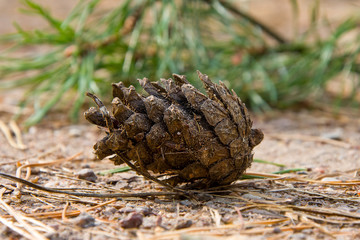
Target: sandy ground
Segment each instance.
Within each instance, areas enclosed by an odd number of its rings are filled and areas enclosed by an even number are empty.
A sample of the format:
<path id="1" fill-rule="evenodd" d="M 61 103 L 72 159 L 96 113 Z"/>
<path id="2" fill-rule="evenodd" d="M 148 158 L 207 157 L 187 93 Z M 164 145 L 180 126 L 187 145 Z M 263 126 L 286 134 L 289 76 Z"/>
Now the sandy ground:
<path id="1" fill-rule="evenodd" d="M 136 239 L 241 239 L 247 237 L 254 239 L 316 239 L 323 238 L 350 239 L 358 236 L 357 223 L 345 224 L 351 220 L 360 218 L 359 187 L 333 186 L 322 185 L 322 181 L 358 181 L 360 146 L 359 116 L 347 115 L 334 116 L 323 111 L 301 111 L 299 112 L 276 112 L 254 117 L 254 126 L 263 129 L 266 138 L 255 150 L 255 158 L 285 165 L 281 167 L 255 162 L 247 172 L 270 173 L 285 169 L 303 168 L 298 174 L 287 174 L 283 176 L 317 180 L 321 182 L 315 184 L 282 180 L 241 180 L 229 192 L 213 194 L 208 193 L 192 198 L 161 197 L 137 198 L 124 198 L 108 203 L 110 199 L 65 196 L 61 194 L 48 193 L 24 186 L 20 194 L 18 190 L 13 191 L 15 184 L 2 178 L 1 183 L 6 189 L 2 200 L 19 214 L 41 221 L 48 228 L 37 231 L 49 239 Z M 105 193 L 122 193 L 165 192 L 164 188 L 143 178 L 132 171 L 102 176 L 98 172 L 115 168 L 109 160 L 96 161 L 92 153 L 92 145 L 103 135 L 95 126 L 85 123 L 74 125 L 58 120 L 58 114 L 46 118 L 42 124 L 30 128 L 27 132 L 23 132 L 23 140 L 27 150 L 19 150 L 11 147 L 3 135 L 0 135 L 0 172 L 15 175 L 19 166 L 30 163 L 50 163 L 44 166 L 32 166 L 29 180 L 42 186 L 74 191 Z M 1 239 L 24 239 L 15 231 L 3 225 L 0 229 Z M 92 182 L 79 179 L 79 172 L 86 169 L 96 173 L 96 179 Z M 350 215 L 353 217 L 329 216 L 323 213 L 317 213 L 318 208 Z M 141 219 L 139 227 L 127 229 L 123 223 L 134 224 L 137 216 Z M 7 219 L 11 213 L 0 208 L 0 217 Z M 58 163 L 51 163 L 78 154 L 74 160 Z M 19 176 L 25 179 L 26 167 Z M 290 208 L 305 207 L 297 211 L 285 209 Z M 9 118 L 3 116 L 2 118 L 6 124 Z M 15 221 L 14 226 L 24 227 Z M 61 217 L 64 211 L 69 215 Z M 310 210 L 310 216 L 303 216 Z M 308 222 L 312 217 L 318 220 Z M 77 217 L 80 211 L 84 213 Z M 332 138 L 340 139 L 328 141 Z M 106 204 L 102 207 L 97 205 Z"/>

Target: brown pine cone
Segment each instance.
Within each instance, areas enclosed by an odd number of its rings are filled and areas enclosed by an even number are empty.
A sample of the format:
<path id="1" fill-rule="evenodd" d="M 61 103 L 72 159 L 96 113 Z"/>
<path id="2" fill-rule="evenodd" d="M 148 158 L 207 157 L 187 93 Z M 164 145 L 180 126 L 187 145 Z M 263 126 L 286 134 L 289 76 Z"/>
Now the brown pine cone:
<path id="1" fill-rule="evenodd" d="M 246 107 L 237 96 L 234 91 L 230 91 L 222 82 L 215 84 L 204 74 L 198 72 L 199 78 L 203 83 L 208 96 L 204 95 L 186 80 L 185 76 L 173 74 L 173 79 L 161 79 L 159 83 L 150 81 L 146 78 L 139 80 L 141 86 L 149 95 L 143 96 L 138 94 L 133 86 L 125 87 L 121 82 L 113 85 L 112 115 L 105 107 L 97 97 L 89 93 L 100 109 L 91 108 L 85 112 L 85 117 L 89 122 L 108 129 L 107 135 L 96 143 L 94 147 L 96 156 L 100 159 L 113 155 L 112 159 L 117 165 L 125 162 L 134 164 L 138 170 L 148 176 L 148 171 L 155 173 L 164 173 L 172 177 L 172 183 L 189 182 L 204 186 L 214 186 L 228 184 L 238 179 L 251 164 L 253 159 L 252 149 L 262 141 L 263 137 L 262 131 L 258 129 L 251 129 L 252 123 Z"/>

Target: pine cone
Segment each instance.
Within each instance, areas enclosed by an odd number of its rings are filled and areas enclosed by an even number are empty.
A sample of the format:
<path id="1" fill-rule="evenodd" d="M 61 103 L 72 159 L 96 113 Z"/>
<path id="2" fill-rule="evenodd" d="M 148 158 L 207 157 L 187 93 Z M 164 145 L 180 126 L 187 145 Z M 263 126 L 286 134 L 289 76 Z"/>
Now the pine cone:
<path id="1" fill-rule="evenodd" d="M 172 183 L 189 182 L 210 186 L 225 185 L 237 180 L 251 164 L 253 159 L 252 149 L 262 141 L 263 137 L 262 131 L 258 129 L 251 129 L 252 123 L 246 107 L 237 96 L 234 91 L 230 92 L 222 82 L 215 84 L 204 74 L 198 72 L 199 78 L 203 83 L 208 96 L 204 95 L 186 80 L 185 76 L 173 74 L 173 79 L 161 79 L 159 83 L 150 81 L 146 78 L 138 81 L 149 96 L 140 96 L 132 85 L 128 88 L 121 83 L 113 84 L 112 116 L 97 97 L 89 93 L 100 109 L 91 108 L 85 112 L 85 118 L 92 123 L 108 129 L 107 135 L 94 145 L 95 153 L 100 160 L 111 155 L 115 164 L 130 163 L 146 175 L 150 170 L 154 173 L 164 173 L 172 177 Z"/>

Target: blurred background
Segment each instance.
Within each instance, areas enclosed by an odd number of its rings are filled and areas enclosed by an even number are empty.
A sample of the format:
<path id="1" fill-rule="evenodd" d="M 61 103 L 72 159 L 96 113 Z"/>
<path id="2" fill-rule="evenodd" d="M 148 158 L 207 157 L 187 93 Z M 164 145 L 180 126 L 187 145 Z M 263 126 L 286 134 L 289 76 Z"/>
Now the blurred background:
<path id="1" fill-rule="evenodd" d="M 233 88 L 252 111 L 267 111 L 273 109 L 330 108 L 334 111 L 343 108 L 358 110 L 360 95 L 359 90 L 359 76 L 360 70 L 358 54 L 360 49 L 359 18 L 360 0 L 243 0 L 239 1 L 221 0 L 112 1 L 108 0 L 61 1 L 27 0 L 12 1 L 0 0 L 0 52 L 0 103 L 6 105 L 9 97 L 20 106 L 15 115 L 25 111 L 25 124 L 29 126 L 38 123 L 50 111 L 65 110 L 74 122 L 78 119 L 85 104 L 89 103 L 84 96 L 86 91 L 93 92 L 110 101 L 111 83 L 122 81 L 127 85 L 138 85 L 136 78 L 147 77 L 154 82 L 161 78 L 168 78 L 174 73 L 186 75 L 195 86 L 201 87 L 195 71 L 200 70 L 215 81 L 223 80 L 229 88 Z M 9 90 L 16 93 L 9 96 Z"/>

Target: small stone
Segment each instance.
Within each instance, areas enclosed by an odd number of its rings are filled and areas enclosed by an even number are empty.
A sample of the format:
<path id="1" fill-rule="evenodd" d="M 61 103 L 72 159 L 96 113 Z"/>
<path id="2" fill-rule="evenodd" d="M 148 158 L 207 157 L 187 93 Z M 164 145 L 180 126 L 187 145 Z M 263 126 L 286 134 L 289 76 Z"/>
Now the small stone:
<path id="1" fill-rule="evenodd" d="M 191 227 L 193 223 L 192 220 L 180 220 L 179 222 L 175 227 L 175 229 L 182 229 L 186 228 Z"/>
<path id="2" fill-rule="evenodd" d="M 107 216 L 111 216 L 114 215 L 117 211 L 118 213 L 118 209 L 115 208 L 115 207 L 110 207 L 106 208 L 106 210 L 104 211 L 104 215 Z"/>
<path id="3" fill-rule="evenodd" d="M 181 203 L 180 204 L 188 207 L 194 204 L 190 201 L 188 200 L 183 200 L 179 202 Z"/>
<path id="4" fill-rule="evenodd" d="M 147 207 L 137 207 L 135 210 L 135 212 L 143 214 L 144 216 L 148 216 L 152 214 L 153 214 L 153 212 L 151 208 Z"/>
<path id="5" fill-rule="evenodd" d="M 95 226 L 95 218 L 92 217 L 92 216 L 85 212 L 84 212 L 72 220 L 75 225 L 82 228 L 87 228 Z"/>
<path id="6" fill-rule="evenodd" d="M 82 130 L 75 126 L 69 129 L 69 136 L 75 137 L 79 137 L 82 136 L 83 132 Z"/>
<path id="7" fill-rule="evenodd" d="M 138 228 L 143 222 L 143 215 L 139 213 L 131 213 L 128 217 L 120 221 L 120 226 L 123 228 Z"/>
<path id="8" fill-rule="evenodd" d="M 97 178 L 97 177 L 93 170 L 86 168 L 88 169 L 83 169 L 81 170 L 76 174 L 79 179 L 87 180 L 88 181 L 92 182 L 96 182 Z"/>
<path id="9" fill-rule="evenodd" d="M 225 224 L 229 224 L 233 222 L 234 220 L 233 216 L 230 214 L 225 214 L 221 219 L 221 221 Z"/>
<path id="10" fill-rule="evenodd" d="M 275 227 L 273 230 L 273 233 L 281 233 L 282 231 L 279 227 Z"/>
<path id="11" fill-rule="evenodd" d="M 336 128 L 336 129 L 330 132 L 323 133 L 321 136 L 324 138 L 329 139 L 336 140 L 340 140 L 338 141 L 342 140 L 343 134 L 343 129 L 339 128 Z"/>
<path id="12" fill-rule="evenodd" d="M 213 199 L 214 197 L 212 195 L 204 193 L 199 193 L 197 196 L 198 200 L 201 201 L 209 201 Z"/>
<path id="13" fill-rule="evenodd" d="M 254 194 L 247 193 L 243 195 L 242 196 L 242 197 L 250 200 L 262 200 L 262 198 L 258 196 L 252 195 Z"/>
<path id="14" fill-rule="evenodd" d="M 339 181 L 339 179 L 331 177 L 324 177 L 326 178 L 322 178 L 321 181 L 324 182 Z"/>

